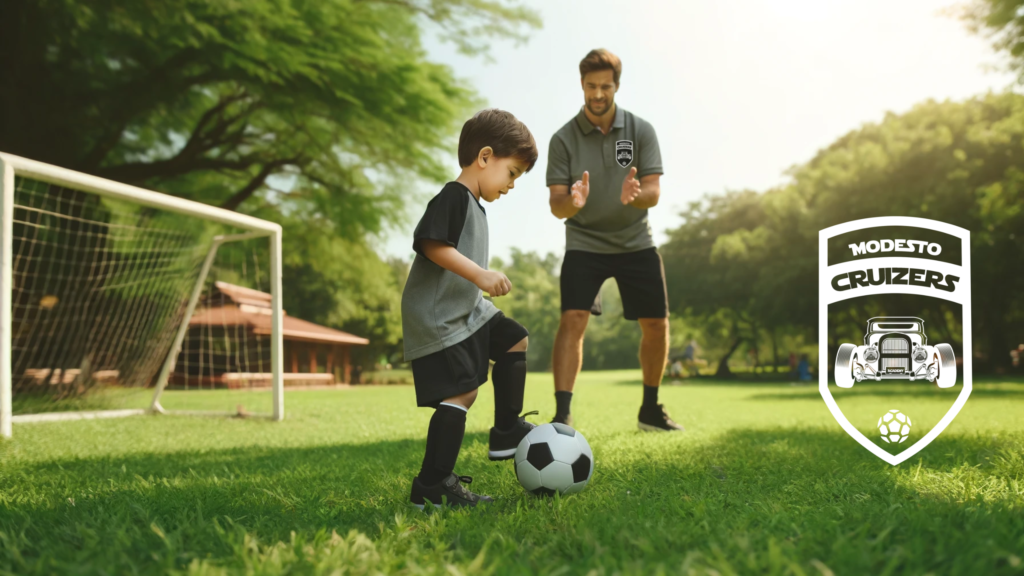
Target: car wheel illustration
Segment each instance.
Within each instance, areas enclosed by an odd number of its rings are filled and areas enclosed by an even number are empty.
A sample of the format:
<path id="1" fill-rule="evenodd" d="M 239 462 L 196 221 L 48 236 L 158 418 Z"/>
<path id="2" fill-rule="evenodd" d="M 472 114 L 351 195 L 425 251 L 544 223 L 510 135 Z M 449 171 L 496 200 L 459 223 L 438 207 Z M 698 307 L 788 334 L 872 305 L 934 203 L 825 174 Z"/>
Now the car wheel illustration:
<path id="1" fill-rule="evenodd" d="M 856 346 L 848 343 L 844 343 L 840 347 L 838 351 L 835 363 L 835 381 L 838 386 L 844 388 L 851 388 L 855 381 L 853 369 L 854 353 Z"/>
<path id="2" fill-rule="evenodd" d="M 939 355 L 939 368 L 936 380 L 937 385 L 941 388 L 947 388 L 951 387 L 956 383 L 957 373 L 955 358 L 951 345 L 945 343 L 936 345 L 936 349 Z"/>

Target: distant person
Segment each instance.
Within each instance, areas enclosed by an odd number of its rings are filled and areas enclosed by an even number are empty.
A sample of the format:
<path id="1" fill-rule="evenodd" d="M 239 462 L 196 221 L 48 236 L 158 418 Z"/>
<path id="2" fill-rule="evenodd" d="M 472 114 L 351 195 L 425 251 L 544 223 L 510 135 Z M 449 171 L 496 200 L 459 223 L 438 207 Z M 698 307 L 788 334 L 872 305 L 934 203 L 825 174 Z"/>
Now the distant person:
<path id="1" fill-rule="evenodd" d="M 790 352 L 789 356 L 789 360 L 788 364 L 790 377 L 796 377 L 797 373 L 798 361 L 796 352 Z"/>
<path id="2" fill-rule="evenodd" d="M 702 365 L 706 365 L 706 362 L 698 358 L 698 345 L 695 339 L 691 339 L 683 353 L 683 366 L 689 371 L 691 376 L 694 377 L 699 376 L 699 370 Z"/>
<path id="3" fill-rule="evenodd" d="M 354 366 L 351 375 L 351 379 L 353 384 L 360 384 L 362 376 L 362 366 L 358 364 Z"/>
<path id="4" fill-rule="evenodd" d="M 466 414 L 476 399 L 478 387 L 488 379 L 489 360 L 494 360 L 492 375 L 495 398 L 495 423 L 490 432 L 489 459 L 498 461 L 512 458 L 521 439 L 535 426 L 521 417 L 525 385 L 528 330 L 504 315 L 480 291 L 487 292 L 492 298 L 506 295 L 513 286 L 503 273 L 488 270 L 488 219 L 480 201 L 493 202 L 513 189 L 515 180 L 534 166 L 539 152 L 528 128 L 508 112 L 494 109 L 479 112 L 463 125 L 458 147 L 458 159 L 462 170 L 456 181 L 450 182 L 430 201 L 413 234 L 416 255 L 401 299 L 405 357 L 411 364 L 418 406 L 435 408 L 427 433 L 426 448 L 421 470 L 412 483 L 411 502 L 421 509 L 428 501 L 434 505 L 469 506 L 492 502 L 493 498 L 472 493 L 465 485 L 473 479 L 453 473 L 465 432 Z"/>
<path id="5" fill-rule="evenodd" d="M 812 380 L 812 375 L 811 375 L 809 359 L 807 354 L 801 355 L 799 363 L 797 367 L 797 373 L 799 381 L 808 381 Z"/>
<path id="6" fill-rule="evenodd" d="M 1024 344 L 1020 344 L 1016 349 L 1011 349 L 1010 354 L 1013 368 L 1017 368 L 1020 366 L 1021 358 L 1024 354 Z"/>
<path id="7" fill-rule="evenodd" d="M 619 287 L 625 319 L 638 320 L 642 333 L 640 359 L 643 375 L 643 400 L 638 417 L 638 427 L 645 431 L 676 431 L 684 429 L 673 421 L 658 400 L 658 392 L 668 357 L 669 341 L 668 305 L 663 264 L 655 245 L 648 220 L 648 210 L 658 204 L 663 167 L 656 133 L 649 123 L 615 104 L 622 67 L 620 59 L 605 49 L 592 50 L 578 65 L 585 104 L 576 116 L 556 132 L 550 143 L 546 180 L 550 191 L 549 205 L 553 215 L 566 221 L 566 250 L 560 274 L 561 316 L 553 351 L 553 365 L 556 405 L 554 421 L 572 425 L 571 402 L 575 381 L 581 368 L 583 340 L 590 314 L 601 314 L 599 291 L 606 279 L 614 277 Z"/>
<path id="8" fill-rule="evenodd" d="M 669 364 L 669 378 L 685 378 L 685 368 L 683 362 L 681 358 L 677 358 Z"/>

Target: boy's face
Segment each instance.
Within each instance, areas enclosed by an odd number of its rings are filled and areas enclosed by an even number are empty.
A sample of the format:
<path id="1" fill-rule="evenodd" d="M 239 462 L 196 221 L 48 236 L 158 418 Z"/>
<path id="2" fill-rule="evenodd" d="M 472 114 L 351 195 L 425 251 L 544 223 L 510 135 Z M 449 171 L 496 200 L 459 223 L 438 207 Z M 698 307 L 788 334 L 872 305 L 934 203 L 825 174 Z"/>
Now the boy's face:
<path id="1" fill-rule="evenodd" d="M 518 158 L 512 157 L 499 158 L 494 156 L 489 147 L 482 150 L 477 162 L 484 161 L 484 165 L 478 180 L 482 199 L 488 202 L 493 202 L 514 188 L 514 182 L 527 170 L 527 164 Z"/>

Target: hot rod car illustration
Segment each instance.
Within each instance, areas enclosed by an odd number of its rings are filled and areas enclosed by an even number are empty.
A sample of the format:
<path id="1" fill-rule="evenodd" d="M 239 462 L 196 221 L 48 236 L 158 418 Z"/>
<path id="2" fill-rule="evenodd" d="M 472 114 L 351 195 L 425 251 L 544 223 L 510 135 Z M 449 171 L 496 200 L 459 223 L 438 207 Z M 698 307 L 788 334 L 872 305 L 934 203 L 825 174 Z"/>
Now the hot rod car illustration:
<path id="1" fill-rule="evenodd" d="M 952 387 L 956 381 L 956 367 L 953 349 L 949 344 L 927 345 L 923 319 L 912 317 L 878 317 L 868 320 L 863 346 L 845 343 L 839 347 L 835 364 L 835 379 L 838 386 L 848 388 L 863 380 L 876 380 L 903 379 L 912 381 L 923 380 L 936 383 L 941 388 Z"/>

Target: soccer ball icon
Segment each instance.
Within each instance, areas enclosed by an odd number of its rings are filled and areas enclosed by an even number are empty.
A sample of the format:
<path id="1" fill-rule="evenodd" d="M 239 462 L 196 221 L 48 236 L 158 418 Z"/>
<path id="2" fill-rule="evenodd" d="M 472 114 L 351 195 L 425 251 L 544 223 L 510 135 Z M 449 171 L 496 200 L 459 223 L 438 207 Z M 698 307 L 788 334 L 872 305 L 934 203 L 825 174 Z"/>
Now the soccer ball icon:
<path id="1" fill-rule="evenodd" d="M 894 409 L 889 411 L 879 419 L 877 424 L 882 440 L 888 443 L 902 443 L 908 438 L 912 424 L 910 418 L 898 410 Z"/>
<path id="2" fill-rule="evenodd" d="M 581 434 L 569 426 L 558 423 L 549 423 L 538 426 L 529 432 L 518 445 L 514 459 L 517 478 L 526 491 L 536 495 L 552 495 L 556 492 L 566 495 L 581 491 L 587 484 L 593 473 L 593 454 L 587 441 Z"/>

